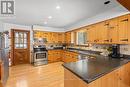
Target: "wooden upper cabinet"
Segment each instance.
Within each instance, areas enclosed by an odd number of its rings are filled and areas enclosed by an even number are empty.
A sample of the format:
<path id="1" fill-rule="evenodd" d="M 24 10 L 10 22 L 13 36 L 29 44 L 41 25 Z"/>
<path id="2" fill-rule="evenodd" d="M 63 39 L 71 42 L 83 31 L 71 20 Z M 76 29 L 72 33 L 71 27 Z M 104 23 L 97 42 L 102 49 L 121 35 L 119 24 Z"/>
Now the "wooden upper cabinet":
<path id="1" fill-rule="evenodd" d="M 117 0 L 119 3 L 129 10 L 130 10 L 130 0 Z"/>
<path id="2" fill-rule="evenodd" d="M 53 32 L 39 31 L 34 31 L 34 38 L 46 38 L 48 43 L 64 43 L 65 41 L 65 39 L 64 36 L 65 38 L 64 33 L 60 32 Z"/>
<path id="3" fill-rule="evenodd" d="M 95 38 L 96 43 L 97 43 L 101 44 L 105 42 L 103 40 L 104 34 L 103 30 L 104 32 L 104 28 L 102 27 L 102 23 L 98 23 L 97 25 L 96 23 L 95 30 L 96 34 L 95 32 L 96 38 L 95 36 L 96 40 Z"/>
<path id="4" fill-rule="evenodd" d="M 87 28 L 87 42 L 90 43 L 95 43 L 96 37 L 96 30 L 95 26 L 91 26 Z"/>
<path id="5" fill-rule="evenodd" d="M 119 26 L 118 30 L 119 36 L 119 43 L 122 44 L 127 44 L 129 42 L 129 38 L 128 35 L 130 34 L 129 31 L 129 25 L 130 27 L 129 23 L 130 25 L 129 19 L 130 21 L 129 15 L 127 15 L 119 17 L 119 21 L 118 26 Z"/>
<path id="6" fill-rule="evenodd" d="M 118 18 L 113 19 L 109 20 L 109 31 L 108 29 L 109 36 L 108 34 L 109 38 L 109 43 L 117 44 L 118 42 Z"/>
<path id="7" fill-rule="evenodd" d="M 107 21 L 100 23 L 100 33 L 102 34 L 98 34 L 102 36 L 102 43 L 109 43 L 108 28 L 108 24 L 109 25 L 108 21 Z"/>
<path id="8" fill-rule="evenodd" d="M 71 32 L 66 32 L 65 35 L 65 39 L 66 43 L 70 44 L 71 42 Z"/>

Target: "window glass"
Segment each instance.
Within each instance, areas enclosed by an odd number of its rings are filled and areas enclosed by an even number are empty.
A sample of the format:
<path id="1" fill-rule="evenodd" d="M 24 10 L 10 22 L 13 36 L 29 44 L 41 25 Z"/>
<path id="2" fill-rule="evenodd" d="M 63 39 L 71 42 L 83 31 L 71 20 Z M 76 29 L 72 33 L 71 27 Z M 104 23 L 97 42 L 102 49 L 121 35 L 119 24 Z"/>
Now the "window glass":
<path id="1" fill-rule="evenodd" d="M 77 35 L 77 44 L 80 45 L 85 45 L 87 40 L 87 33 L 85 32 L 78 32 Z"/>
<path id="2" fill-rule="evenodd" d="M 27 48 L 27 33 L 25 32 L 15 32 L 15 48 Z"/>

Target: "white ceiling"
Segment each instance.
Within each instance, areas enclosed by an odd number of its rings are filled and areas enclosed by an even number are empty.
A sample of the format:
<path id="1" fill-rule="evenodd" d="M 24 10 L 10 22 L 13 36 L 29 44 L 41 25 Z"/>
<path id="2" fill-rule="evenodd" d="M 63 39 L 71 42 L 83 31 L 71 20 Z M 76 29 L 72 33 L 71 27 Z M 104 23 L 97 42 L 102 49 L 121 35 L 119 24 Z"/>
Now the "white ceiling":
<path id="1" fill-rule="evenodd" d="M 117 0 L 110 0 L 111 2 L 110 4 L 106 5 L 104 5 L 104 2 L 108 0 L 15 0 L 15 2 L 16 8 L 15 6 L 16 13 L 15 17 L 8 19 L 3 19 L 2 21 L 10 23 L 20 24 L 29 25 L 40 25 L 51 27 L 62 28 L 64 28 L 74 24 L 78 22 L 96 15 L 104 12 L 113 8 L 114 8 L 120 4 L 115 1 Z M 62 8 L 58 10 L 57 11 L 56 7 L 58 5 Z M 52 19 L 48 19 L 48 16 L 52 16 Z M 44 22 L 47 22 L 47 24 L 45 25 Z"/>

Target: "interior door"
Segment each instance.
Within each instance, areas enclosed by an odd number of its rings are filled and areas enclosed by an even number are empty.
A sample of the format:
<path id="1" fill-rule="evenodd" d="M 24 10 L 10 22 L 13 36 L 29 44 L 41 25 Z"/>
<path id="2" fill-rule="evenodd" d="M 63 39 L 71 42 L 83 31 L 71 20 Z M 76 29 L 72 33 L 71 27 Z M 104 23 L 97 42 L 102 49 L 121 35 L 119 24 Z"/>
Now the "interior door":
<path id="1" fill-rule="evenodd" d="M 29 63 L 30 57 L 30 31 L 22 30 L 18 30 L 12 29 L 12 43 L 13 47 L 12 45 L 13 49 L 13 65 L 16 65 Z"/>

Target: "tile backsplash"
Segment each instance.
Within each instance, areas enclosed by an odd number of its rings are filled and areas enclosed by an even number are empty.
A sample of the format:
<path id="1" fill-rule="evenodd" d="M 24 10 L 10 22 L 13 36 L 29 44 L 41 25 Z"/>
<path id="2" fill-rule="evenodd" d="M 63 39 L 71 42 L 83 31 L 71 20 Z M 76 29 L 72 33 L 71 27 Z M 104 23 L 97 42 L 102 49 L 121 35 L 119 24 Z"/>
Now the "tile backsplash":
<path id="1" fill-rule="evenodd" d="M 75 49 L 75 47 L 78 48 L 84 49 L 88 50 L 99 51 L 103 52 L 107 50 L 105 49 L 107 49 L 111 46 L 113 45 L 102 45 L 104 44 L 100 45 L 94 44 L 88 47 L 80 47 L 74 46 Z M 120 53 L 123 54 L 130 55 L 130 45 L 120 45 Z"/>
<path id="2" fill-rule="evenodd" d="M 130 45 L 121 45 L 120 48 L 120 53 L 123 54 L 130 55 Z"/>

